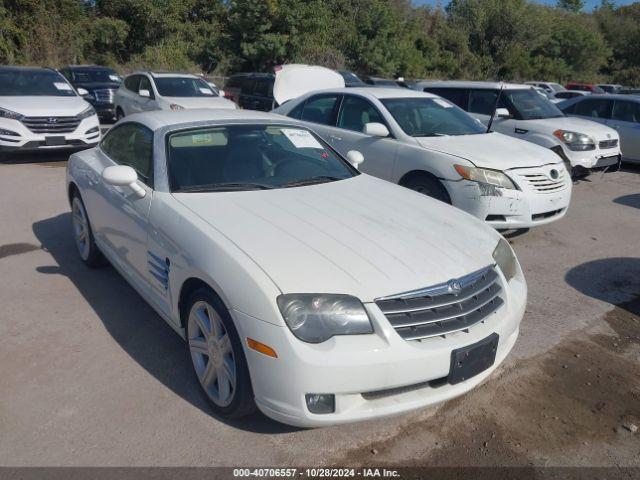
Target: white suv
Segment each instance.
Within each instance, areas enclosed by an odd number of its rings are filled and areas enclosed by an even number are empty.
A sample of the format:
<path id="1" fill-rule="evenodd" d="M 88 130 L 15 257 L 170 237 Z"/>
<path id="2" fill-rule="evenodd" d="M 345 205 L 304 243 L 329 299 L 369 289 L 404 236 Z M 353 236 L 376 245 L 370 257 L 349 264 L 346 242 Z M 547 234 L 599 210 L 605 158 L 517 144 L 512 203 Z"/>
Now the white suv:
<path id="1" fill-rule="evenodd" d="M 618 133 L 613 129 L 591 121 L 568 117 L 551 102 L 541 97 L 529 85 L 504 84 L 493 82 L 440 81 L 438 82 L 418 82 L 413 88 L 423 91 L 433 93 L 449 100 L 487 124 L 493 114 L 500 89 L 503 88 L 497 107 L 492 125 L 492 130 L 517 138 L 523 139 L 551 149 L 572 166 L 575 171 L 619 165 L 621 154 Z"/>
<path id="2" fill-rule="evenodd" d="M 198 76 L 190 74 L 170 73 L 138 72 L 126 77 L 116 92 L 114 101 L 116 109 L 116 118 L 120 119 L 127 115 L 144 111 L 161 110 L 176 110 L 200 108 L 236 109 L 235 103 L 220 96 L 208 83 Z"/>
<path id="3" fill-rule="evenodd" d="M 93 146 L 99 142 L 101 136 L 98 118 L 93 107 L 77 94 L 73 88 L 62 75 L 53 69 L 22 67 L 0 67 L 0 153 L 21 150 L 72 148 L 85 148 Z"/>

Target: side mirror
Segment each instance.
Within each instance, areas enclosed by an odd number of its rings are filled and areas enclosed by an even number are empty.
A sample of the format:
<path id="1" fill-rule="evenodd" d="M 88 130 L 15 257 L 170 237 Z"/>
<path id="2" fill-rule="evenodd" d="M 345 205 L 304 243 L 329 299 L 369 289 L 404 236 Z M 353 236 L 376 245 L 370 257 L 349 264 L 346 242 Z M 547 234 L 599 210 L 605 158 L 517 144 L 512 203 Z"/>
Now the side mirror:
<path id="1" fill-rule="evenodd" d="M 359 165 L 363 163 L 364 161 L 364 157 L 362 153 L 358 151 L 354 150 L 350 150 L 346 155 L 348 160 L 354 168 L 359 169 Z"/>
<path id="2" fill-rule="evenodd" d="M 138 93 L 140 97 L 149 98 L 151 97 L 151 94 L 149 90 L 145 89 L 141 89 Z"/>
<path id="3" fill-rule="evenodd" d="M 376 122 L 365 123 L 363 130 L 363 133 L 373 136 L 380 137 L 388 137 L 390 133 L 386 126 L 380 123 Z"/>
<path id="4" fill-rule="evenodd" d="M 512 116 L 511 115 L 508 109 L 504 108 L 497 108 L 495 112 L 495 117 L 498 118 L 509 118 Z"/>
<path id="5" fill-rule="evenodd" d="M 124 187 L 126 186 L 132 189 L 134 193 L 138 198 L 142 198 L 146 195 L 146 191 L 137 184 L 138 175 L 132 167 L 124 165 L 118 165 L 105 168 L 102 173 L 102 177 L 104 182 L 110 185 Z"/>
<path id="6" fill-rule="evenodd" d="M 80 96 L 86 96 L 90 95 L 88 90 L 87 90 L 83 88 L 79 88 L 78 87 L 77 92 Z"/>

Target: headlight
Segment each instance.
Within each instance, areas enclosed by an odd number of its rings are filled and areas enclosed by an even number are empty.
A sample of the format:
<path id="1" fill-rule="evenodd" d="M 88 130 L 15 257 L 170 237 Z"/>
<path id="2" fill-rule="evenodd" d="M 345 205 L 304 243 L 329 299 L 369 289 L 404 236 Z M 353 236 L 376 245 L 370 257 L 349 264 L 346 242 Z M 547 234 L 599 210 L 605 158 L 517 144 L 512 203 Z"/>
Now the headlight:
<path id="1" fill-rule="evenodd" d="M 183 110 L 184 108 L 183 106 L 176 104 L 172 104 L 174 103 L 170 104 L 170 109 L 175 111 L 176 110 Z"/>
<path id="2" fill-rule="evenodd" d="M 277 297 L 277 303 L 285 322 L 295 336 L 301 340 L 310 343 L 321 343 L 336 335 L 345 335 L 368 334 L 373 333 L 373 329 L 367 313 L 361 302 L 356 298 L 348 295 L 332 294 L 284 294 Z"/>
<path id="3" fill-rule="evenodd" d="M 20 114 L 6 109 L 0 108 L 0 118 L 5 118 L 17 120 L 21 120 L 24 116 Z"/>
<path id="4" fill-rule="evenodd" d="M 517 187 L 509 177 L 502 172 L 494 170 L 472 167 L 468 167 L 460 165 L 454 165 L 455 170 L 464 178 L 468 180 L 491 185 L 508 189 L 517 189 Z"/>
<path id="5" fill-rule="evenodd" d="M 501 237 L 493 253 L 493 258 L 507 280 L 508 281 L 516 275 L 517 271 L 517 260 L 514 251 L 505 239 Z"/>
<path id="6" fill-rule="evenodd" d="M 89 118 L 90 117 L 97 114 L 94 108 L 90 106 L 79 114 L 78 117 L 78 118 L 83 119 Z"/>
<path id="7" fill-rule="evenodd" d="M 593 150 L 596 148 L 594 139 L 587 135 L 570 131 L 561 130 L 557 130 L 552 134 L 563 142 L 570 150 L 577 151 L 584 151 Z"/>

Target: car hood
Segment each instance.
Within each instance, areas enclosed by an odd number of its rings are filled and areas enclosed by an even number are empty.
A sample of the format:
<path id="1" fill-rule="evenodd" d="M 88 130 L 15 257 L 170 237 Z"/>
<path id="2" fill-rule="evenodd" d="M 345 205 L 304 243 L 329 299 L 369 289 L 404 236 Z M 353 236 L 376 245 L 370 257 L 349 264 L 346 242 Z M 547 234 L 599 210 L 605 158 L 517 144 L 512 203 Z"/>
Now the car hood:
<path id="1" fill-rule="evenodd" d="M 212 96 L 210 97 L 161 97 L 166 101 L 170 103 L 174 103 L 188 109 L 233 109 L 237 108 L 235 103 L 222 97 L 216 96 Z"/>
<path id="2" fill-rule="evenodd" d="M 516 128 L 521 128 L 525 130 L 531 130 L 546 134 L 550 134 L 559 129 L 585 134 L 592 137 L 597 141 L 618 138 L 617 132 L 613 129 L 599 123 L 579 118 L 571 117 L 560 117 L 534 120 L 516 120 Z"/>
<path id="3" fill-rule="evenodd" d="M 202 193 L 174 193 L 176 199 L 224 235 L 261 267 L 283 293 L 341 293 L 354 295 L 366 303 L 376 298 L 425 287 L 463 276 L 493 263 L 492 253 L 500 237 L 498 233 L 480 221 L 458 209 L 404 188 L 363 174 L 347 180 L 309 186 L 262 191 Z"/>
<path id="4" fill-rule="evenodd" d="M 85 100 L 78 96 L 4 96 L 0 98 L 0 107 L 19 113 L 26 116 L 45 116 L 49 117 L 56 116 L 72 116 L 81 112 L 90 106 Z"/>
<path id="5" fill-rule="evenodd" d="M 415 138 L 419 144 L 427 149 L 434 150 L 466 159 L 479 167 L 501 170 L 506 170 L 512 168 L 534 167 L 551 163 L 558 163 L 558 156 L 550 150 L 526 141 L 510 137 L 496 132 L 486 134 L 454 136 L 420 137 Z"/>
<path id="6" fill-rule="evenodd" d="M 334 88 L 345 88 L 345 79 L 336 71 L 320 66 L 300 64 L 288 64 L 282 66 L 276 70 L 273 91 L 274 98 L 279 105 L 283 104 L 287 101 L 301 96 L 307 93 L 318 90 Z"/>

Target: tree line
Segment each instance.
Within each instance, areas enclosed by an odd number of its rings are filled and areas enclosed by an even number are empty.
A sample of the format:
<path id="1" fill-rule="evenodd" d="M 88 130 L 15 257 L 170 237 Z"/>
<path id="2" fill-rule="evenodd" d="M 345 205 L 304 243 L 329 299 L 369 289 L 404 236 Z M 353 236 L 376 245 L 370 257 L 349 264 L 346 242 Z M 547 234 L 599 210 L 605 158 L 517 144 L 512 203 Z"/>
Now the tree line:
<path id="1" fill-rule="evenodd" d="M 0 64 L 57 65 L 91 63 L 110 65 L 125 72 L 141 68 L 203 72 L 214 75 L 225 75 L 239 71 L 270 71 L 276 65 L 284 63 L 310 63 L 388 77 L 527 80 L 536 79 L 560 81 L 607 81 L 629 85 L 640 85 L 640 2 L 623 7 L 605 0 L 593 11 L 584 12 L 582 0 L 561 0 L 554 7 L 525 0 L 452 0 L 445 5 L 417 7 L 405 0 L 0 0 Z"/>

